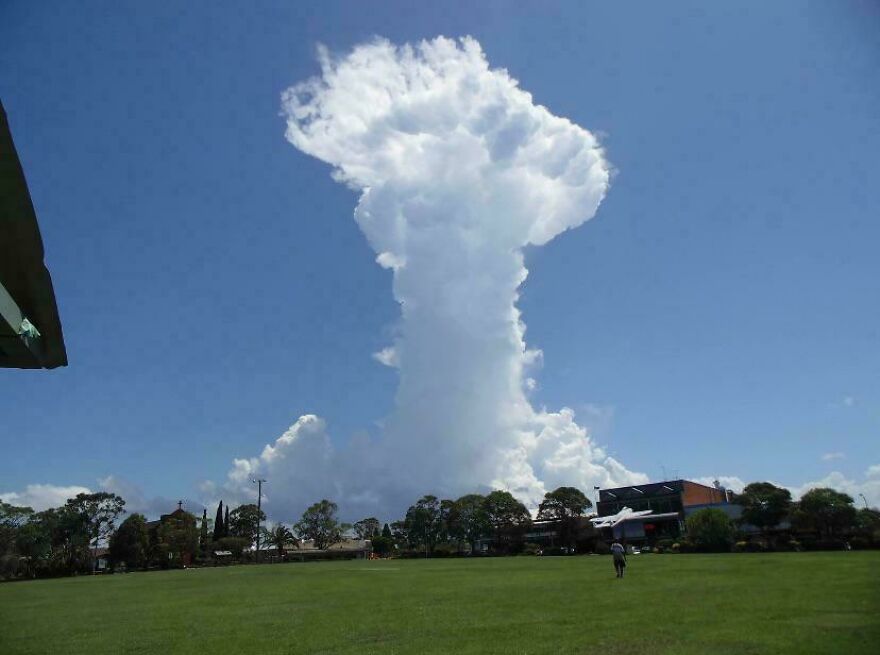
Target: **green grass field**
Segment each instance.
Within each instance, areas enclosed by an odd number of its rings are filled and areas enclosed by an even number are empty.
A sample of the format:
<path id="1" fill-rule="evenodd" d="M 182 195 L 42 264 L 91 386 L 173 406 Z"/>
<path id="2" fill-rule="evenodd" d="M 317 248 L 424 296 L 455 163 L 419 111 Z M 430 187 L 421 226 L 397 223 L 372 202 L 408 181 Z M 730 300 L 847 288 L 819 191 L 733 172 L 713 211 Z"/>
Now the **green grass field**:
<path id="1" fill-rule="evenodd" d="M 133 653 L 360 653 L 543 653 L 660 654 L 878 653 L 880 641 L 880 552 L 708 555 L 646 555 L 631 557 L 627 578 L 616 580 L 609 556 L 292 563 L 21 582 L 0 585 L 0 653 L 66 654 Z"/>

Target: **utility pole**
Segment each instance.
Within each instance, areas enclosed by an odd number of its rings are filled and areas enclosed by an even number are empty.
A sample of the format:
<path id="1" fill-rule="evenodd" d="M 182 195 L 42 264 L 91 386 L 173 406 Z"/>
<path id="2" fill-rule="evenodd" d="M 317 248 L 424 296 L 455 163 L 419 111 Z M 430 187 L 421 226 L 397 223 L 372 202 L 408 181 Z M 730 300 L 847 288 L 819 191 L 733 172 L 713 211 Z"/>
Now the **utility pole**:
<path id="1" fill-rule="evenodd" d="M 258 511 L 257 515 L 256 538 L 256 545 L 255 562 L 259 564 L 260 554 L 260 538 L 261 516 L 261 507 L 262 485 L 267 480 L 263 479 L 252 479 L 252 482 L 258 485 L 258 501 L 257 505 Z"/>

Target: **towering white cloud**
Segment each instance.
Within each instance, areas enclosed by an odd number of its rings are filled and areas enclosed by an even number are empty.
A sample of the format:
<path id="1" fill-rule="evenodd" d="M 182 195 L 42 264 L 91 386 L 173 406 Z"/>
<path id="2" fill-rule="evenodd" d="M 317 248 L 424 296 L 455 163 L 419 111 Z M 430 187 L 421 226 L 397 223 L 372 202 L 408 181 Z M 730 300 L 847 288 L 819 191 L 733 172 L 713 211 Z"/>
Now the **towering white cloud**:
<path id="1" fill-rule="evenodd" d="M 379 444 L 335 452 L 316 417 L 304 417 L 257 459 L 236 461 L 230 481 L 268 470 L 274 478 L 289 478 L 298 501 L 314 500 L 320 489 L 396 508 L 423 492 L 451 495 L 491 487 L 507 488 L 532 504 L 555 485 L 621 484 L 646 480 L 606 455 L 575 421 L 572 410 L 536 411 L 526 397 L 534 382 L 525 372 L 540 363 L 540 352 L 525 348 L 525 326 L 517 309 L 518 289 L 527 276 L 522 248 L 542 244 L 593 217 L 609 186 L 609 166 L 593 134 L 537 104 L 504 70 L 491 69 L 478 43 L 469 37 L 458 41 L 442 38 L 399 47 L 381 39 L 359 46 L 341 58 L 319 50 L 321 75 L 287 90 L 282 97 L 289 141 L 297 148 L 332 165 L 334 178 L 361 192 L 354 218 L 376 253 L 376 263 L 393 271 L 393 293 L 402 310 L 397 340 L 374 357 L 398 369 L 400 378 L 394 413 L 386 419 Z M 384 473 L 354 479 L 343 477 L 365 466 Z"/>

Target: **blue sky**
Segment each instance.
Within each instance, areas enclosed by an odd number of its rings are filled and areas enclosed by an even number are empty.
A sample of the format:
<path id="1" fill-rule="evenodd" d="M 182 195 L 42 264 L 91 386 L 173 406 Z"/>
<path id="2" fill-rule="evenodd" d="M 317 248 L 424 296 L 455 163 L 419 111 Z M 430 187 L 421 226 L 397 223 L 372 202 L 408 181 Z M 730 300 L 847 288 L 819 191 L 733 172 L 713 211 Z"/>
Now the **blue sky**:
<path id="1" fill-rule="evenodd" d="M 0 493 L 37 483 L 90 486 L 109 475 L 132 481 L 151 495 L 195 497 L 198 480 L 223 478 L 233 458 L 256 454 L 304 413 L 320 414 L 339 441 L 376 426 L 392 409 L 398 376 L 370 356 L 389 342 L 399 315 L 390 280 L 351 217 L 357 195 L 331 179 L 328 167 L 286 143 L 279 94 L 317 71 L 316 43 L 341 52 L 378 34 L 398 43 L 432 37 L 473 35 L 494 67 L 506 68 L 536 102 L 600 135 L 617 174 L 596 218 L 525 255 L 530 273 L 520 300 L 529 345 L 545 352 L 533 405 L 571 406 L 613 457 L 651 477 L 724 475 L 802 485 L 836 471 L 856 482 L 880 459 L 880 298 L 878 146 L 880 142 L 880 11 L 870 2 L 711 5 L 635 3 L 482 4 L 320 3 L 306 9 L 286 2 L 246 12 L 239 3 L 142 4 L 5 2 L 0 10 L 0 90 L 42 229 L 65 332 L 70 367 L 54 371 L 0 371 L 4 420 L 0 432 Z"/>

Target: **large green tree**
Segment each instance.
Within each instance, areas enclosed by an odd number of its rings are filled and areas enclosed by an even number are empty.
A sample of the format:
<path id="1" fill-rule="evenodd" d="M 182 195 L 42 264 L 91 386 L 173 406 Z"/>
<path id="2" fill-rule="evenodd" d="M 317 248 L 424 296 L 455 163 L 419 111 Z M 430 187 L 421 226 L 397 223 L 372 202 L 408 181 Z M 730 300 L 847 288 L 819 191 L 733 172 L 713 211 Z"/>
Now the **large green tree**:
<path id="1" fill-rule="evenodd" d="M 686 521 L 687 538 L 695 545 L 697 549 L 708 552 L 723 552 L 729 550 L 732 542 L 733 534 L 733 527 L 727 514 L 722 510 L 715 508 L 706 508 L 697 511 L 690 515 Z"/>
<path id="2" fill-rule="evenodd" d="M 371 539 L 379 535 L 381 525 L 378 519 L 374 517 L 369 517 L 353 523 L 354 532 L 358 539 Z"/>
<path id="3" fill-rule="evenodd" d="M 791 495 L 788 489 L 782 488 L 767 482 L 755 482 L 746 486 L 741 494 L 736 496 L 735 502 L 743 507 L 741 520 L 756 527 L 764 533 L 776 526 L 789 514 L 792 504 Z"/>
<path id="4" fill-rule="evenodd" d="M 295 524 L 294 529 L 298 536 L 303 539 L 313 540 L 315 547 L 322 550 L 342 540 L 343 535 L 341 526 L 337 518 L 338 505 L 326 499 L 324 499 L 309 507 L 303 514 L 300 520 Z"/>
<path id="5" fill-rule="evenodd" d="M 454 539 L 465 542 L 470 545 L 472 552 L 476 550 L 477 542 L 491 534 L 491 526 L 486 506 L 486 498 L 479 494 L 469 494 L 458 498 L 453 504 L 448 519 L 450 534 Z"/>
<path id="6" fill-rule="evenodd" d="M 90 540 L 89 529 L 82 515 L 67 505 L 62 507 L 45 510 L 34 515 L 22 529 L 28 528 L 28 547 L 39 559 L 33 562 L 36 573 L 54 575 L 68 574 L 78 571 L 87 571 L 92 558 L 89 548 Z"/>
<path id="7" fill-rule="evenodd" d="M 491 531 L 494 548 L 503 552 L 512 552 L 519 549 L 524 534 L 531 522 L 531 516 L 524 504 L 519 501 L 508 491 L 494 490 L 485 497 L 484 505 Z"/>
<path id="8" fill-rule="evenodd" d="M 96 553 L 99 543 L 108 539 L 115 528 L 116 519 L 124 512 L 125 501 L 117 495 L 109 492 L 98 492 L 89 494 L 81 493 L 66 502 L 67 509 L 79 516 Z M 95 555 L 95 568 L 97 565 L 97 559 Z"/>
<path id="9" fill-rule="evenodd" d="M 433 552 L 441 534 L 442 523 L 441 501 L 434 495 L 425 495 L 407 510 L 406 516 L 404 521 L 409 539 L 409 547 L 415 547 L 420 544 L 429 552 Z"/>
<path id="10" fill-rule="evenodd" d="M 148 561 L 149 547 L 149 536 L 145 517 L 137 512 L 127 517 L 110 537 L 109 546 L 110 557 L 114 565 L 124 563 L 127 568 L 132 569 L 145 567 Z"/>
<path id="11" fill-rule="evenodd" d="M 817 531 L 821 537 L 830 538 L 840 536 L 851 530 L 856 523 L 857 513 L 853 503 L 853 498 L 847 494 L 828 488 L 814 488 L 805 493 L 801 498 L 794 513 L 795 522 L 800 528 Z"/>
<path id="12" fill-rule="evenodd" d="M 230 512 L 226 527 L 227 535 L 246 539 L 255 542 L 260 523 L 266 519 L 265 513 L 254 504 L 246 504 L 238 507 Z"/>
<path id="13" fill-rule="evenodd" d="M 19 567 L 19 560 L 18 541 L 22 527 L 34 513 L 30 507 L 19 507 L 0 501 L 0 578 L 5 575 L 12 576 L 16 575 Z"/>
<path id="14" fill-rule="evenodd" d="M 544 499 L 539 506 L 538 519 L 557 521 L 560 539 L 567 546 L 574 548 L 576 544 L 578 529 L 578 521 L 593 504 L 583 492 L 574 487 L 560 487 L 550 492 L 546 493 Z"/>
<path id="15" fill-rule="evenodd" d="M 876 546 L 880 545 L 880 511 L 866 507 L 858 510 L 855 524 L 857 533 L 866 543 Z"/>
<path id="16" fill-rule="evenodd" d="M 388 523 L 385 523 L 380 534 L 371 539 L 373 553 L 382 556 L 388 555 L 394 549 L 394 540 L 392 531 Z"/>

